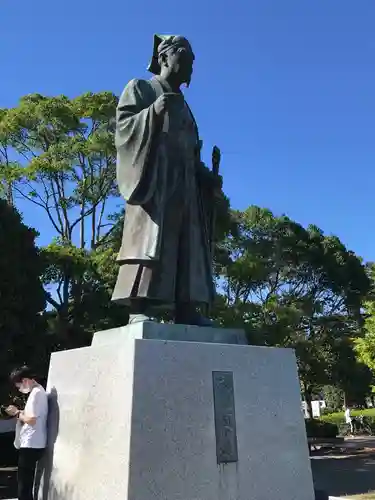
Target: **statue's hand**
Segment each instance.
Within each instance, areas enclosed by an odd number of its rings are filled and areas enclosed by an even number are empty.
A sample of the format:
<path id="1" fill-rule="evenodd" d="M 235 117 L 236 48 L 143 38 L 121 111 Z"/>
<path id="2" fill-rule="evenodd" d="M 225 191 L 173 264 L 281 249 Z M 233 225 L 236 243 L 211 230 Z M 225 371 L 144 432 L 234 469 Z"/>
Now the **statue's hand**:
<path id="1" fill-rule="evenodd" d="M 222 191 L 223 183 L 223 179 L 221 175 L 215 175 L 217 176 L 212 176 L 214 177 L 213 182 L 213 193 L 215 197 L 215 198 L 220 199 L 222 198 Z"/>
<path id="2" fill-rule="evenodd" d="M 184 98 L 182 94 L 176 93 L 165 93 L 160 96 L 157 99 L 153 104 L 155 112 L 157 116 L 163 116 L 167 110 L 169 110 L 171 106 L 180 101 L 183 102 Z"/>
<path id="3" fill-rule="evenodd" d="M 223 177 L 220 175 L 213 175 L 213 181 L 214 189 L 215 189 L 221 194 L 222 189 L 223 185 Z"/>
<path id="4" fill-rule="evenodd" d="M 205 187 L 207 189 L 214 193 L 214 195 L 220 197 L 222 189 L 223 183 L 223 179 L 221 175 L 214 175 L 211 170 L 208 169 L 202 161 L 198 168 L 198 174 L 201 181 Z"/>

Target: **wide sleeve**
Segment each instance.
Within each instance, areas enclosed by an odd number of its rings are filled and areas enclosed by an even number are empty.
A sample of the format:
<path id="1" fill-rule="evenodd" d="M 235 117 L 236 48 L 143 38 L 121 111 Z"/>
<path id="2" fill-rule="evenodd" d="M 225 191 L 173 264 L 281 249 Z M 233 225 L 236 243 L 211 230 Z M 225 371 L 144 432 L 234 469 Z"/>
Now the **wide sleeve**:
<path id="1" fill-rule="evenodd" d="M 148 81 L 142 80 L 132 80 L 125 88 L 119 100 L 116 117 L 116 135 L 115 139 L 117 150 L 117 178 L 120 192 L 129 204 L 142 205 L 152 198 L 156 183 L 157 171 L 149 171 L 152 167 L 149 160 L 160 128 L 153 104 L 156 98 L 155 93 Z"/>

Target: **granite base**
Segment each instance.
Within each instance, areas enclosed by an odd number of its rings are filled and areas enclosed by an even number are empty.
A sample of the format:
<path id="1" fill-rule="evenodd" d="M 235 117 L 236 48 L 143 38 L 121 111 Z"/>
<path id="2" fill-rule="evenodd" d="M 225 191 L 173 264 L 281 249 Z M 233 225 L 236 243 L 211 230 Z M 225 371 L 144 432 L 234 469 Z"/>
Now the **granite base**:
<path id="1" fill-rule="evenodd" d="M 104 332 L 96 333 L 91 347 L 52 354 L 47 390 L 51 393 L 51 421 L 49 431 L 49 450 L 40 497 L 46 500 L 305 500 L 314 500 L 314 494 L 294 351 L 241 345 L 239 332 L 228 333 L 224 330 L 183 327 L 190 340 L 169 340 L 180 338 L 175 325 L 154 325 L 150 324 L 127 326 L 112 332 L 106 337 Z M 232 463 L 218 463 L 212 374 L 217 371 L 233 373 L 237 448 L 238 460 Z M 232 343 L 216 343 L 225 338 L 238 339 Z"/>

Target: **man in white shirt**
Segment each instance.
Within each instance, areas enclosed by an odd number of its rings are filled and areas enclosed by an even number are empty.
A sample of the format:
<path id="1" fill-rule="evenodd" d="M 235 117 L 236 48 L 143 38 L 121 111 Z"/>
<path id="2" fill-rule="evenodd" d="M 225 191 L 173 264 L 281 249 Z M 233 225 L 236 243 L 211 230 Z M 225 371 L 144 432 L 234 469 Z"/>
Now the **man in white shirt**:
<path id="1" fill-rule="evenodd" d="M 11 381 L 22 394 L 29 394 L 25 408 L 23 411 L 12 405 L 7 408 L 8 415 L 16 416 L 18 420 L 17 425 L 19 432 L 16 438 L 15 446 L 19 449 L 18 472 L 18 500 L 33 500 L 33 489 L 36 467 L 38 462 L 42 456 L 47 444 L 47 427 L 48 405 L 48 398 L 46 393 L 42 386 L 37 383 L 32 372 L 28 367 L 25 366 L 12 372 L 10 377 Z"/>
<path id="2" fill-rule="evenodd" d="M 351 415 L 351 412 L 349 407 L 346 407 L 345 412 L 345 418 L 346 424 L 349 424 L 351 433 L 353 434 L 353 423 Z"/>

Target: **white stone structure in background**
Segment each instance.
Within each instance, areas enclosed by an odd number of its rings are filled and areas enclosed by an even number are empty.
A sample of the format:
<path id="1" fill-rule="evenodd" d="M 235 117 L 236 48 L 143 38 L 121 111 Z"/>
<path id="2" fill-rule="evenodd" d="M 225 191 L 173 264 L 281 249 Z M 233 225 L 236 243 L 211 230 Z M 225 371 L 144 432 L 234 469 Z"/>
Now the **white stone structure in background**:
<path id="1" fill-rule="evenodd" d="M 321 415 L 321 411 L 325 408 L 326 408 L 326 404 L 324 400 L 315 400 L 317 401 L 312 401 L 312 409 L 313 417 L 318 419 Z M 309 418 L 308 412 L 307 405 L 305 401 L 302 401 L 302 410 L 305 418 Z"/>

